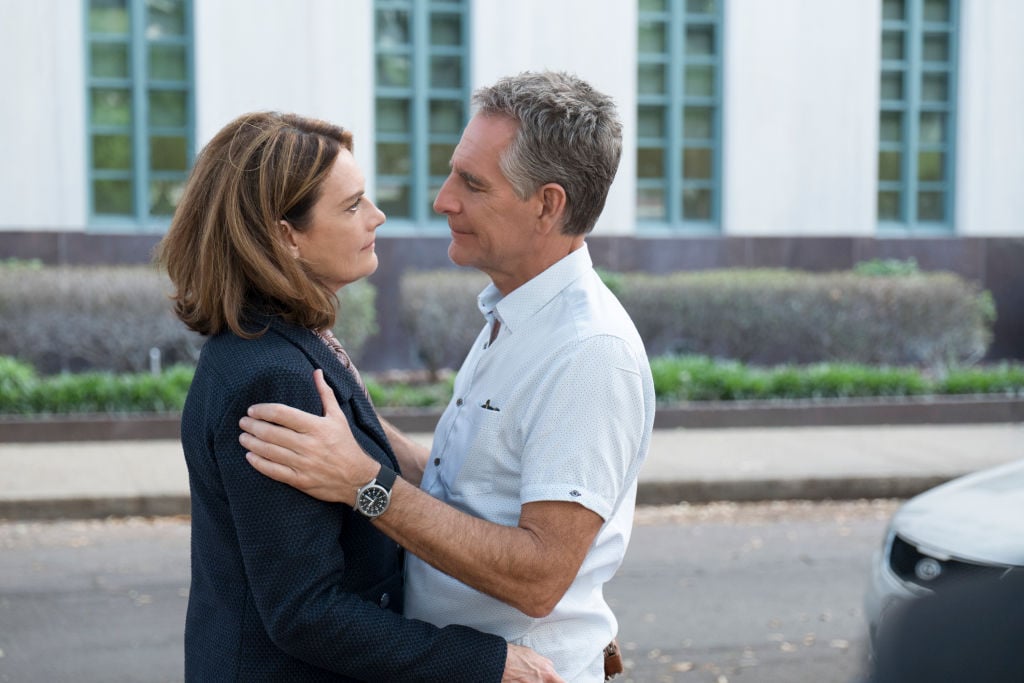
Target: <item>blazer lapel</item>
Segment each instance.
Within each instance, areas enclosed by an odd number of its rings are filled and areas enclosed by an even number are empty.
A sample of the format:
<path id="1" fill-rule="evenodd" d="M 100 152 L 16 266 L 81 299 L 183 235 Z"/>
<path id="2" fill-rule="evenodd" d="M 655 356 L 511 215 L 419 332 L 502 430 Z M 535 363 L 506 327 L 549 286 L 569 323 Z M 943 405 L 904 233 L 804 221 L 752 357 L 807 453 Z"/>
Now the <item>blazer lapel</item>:
<path id="1" fill-rule="evenodd" d="M 266 322 L 272 330 L 300 349 L 310 360 L 313 365 L 323 370 L 325 378 L 336 394 L 341 403 L 348 402 L 351 407 L 354 420 L 359 427 L 376 442 L 387 455 L 390 460 L 389 466 L 398 471 L 397 462 L 373 406 L 352 372 L 344 366 L 332 350 L 313 332 L 281 321 L 275 318 L 266 318 Z"/>

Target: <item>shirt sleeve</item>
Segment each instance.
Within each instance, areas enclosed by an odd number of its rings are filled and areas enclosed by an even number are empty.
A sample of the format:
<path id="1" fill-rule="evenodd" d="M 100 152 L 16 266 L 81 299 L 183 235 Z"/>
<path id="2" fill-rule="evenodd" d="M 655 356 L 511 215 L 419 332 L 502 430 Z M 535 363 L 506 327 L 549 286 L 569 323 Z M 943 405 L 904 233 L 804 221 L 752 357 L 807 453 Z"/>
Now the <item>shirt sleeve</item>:
<path id="1" fill-rule="evenodd" d="M 627 342 L 617 337 L 604 335 L 569 344 L 543 361 L 545 372 L 538 380 L 543 389 L 536 392 L 523 420 L 524 424 L 531 425 L 526 434 L 522 463 L 521 502 L 562 501 L 579 503 L 607 520 L 624 490 L 635 480 L 641 463 L 640 449 L 645 423 L 643 377 L 638 358 Z"/>

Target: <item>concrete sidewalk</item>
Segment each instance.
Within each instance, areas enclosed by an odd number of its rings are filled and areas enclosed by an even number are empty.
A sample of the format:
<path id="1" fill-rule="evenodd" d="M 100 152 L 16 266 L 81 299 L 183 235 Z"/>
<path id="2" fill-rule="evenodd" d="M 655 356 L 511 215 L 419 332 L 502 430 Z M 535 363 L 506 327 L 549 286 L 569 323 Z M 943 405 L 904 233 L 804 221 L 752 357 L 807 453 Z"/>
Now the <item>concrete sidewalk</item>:
<path id="1" fill-rule="evenodd" d="M 995 424 L 714 429 L 656 429 L 649 457 L 641 473 L 638 503 L 647 504 L 731 500 L 905 498 L 961 474 L 1024 457 L 1024 422 Z M 0 519 L 40 519 L 189 514 L 188 478 L 179 442 L 171 440 L 139 440 L 0 444 Z M 415 438 L 427 444 L 432 434 L 420 433 Z"/>

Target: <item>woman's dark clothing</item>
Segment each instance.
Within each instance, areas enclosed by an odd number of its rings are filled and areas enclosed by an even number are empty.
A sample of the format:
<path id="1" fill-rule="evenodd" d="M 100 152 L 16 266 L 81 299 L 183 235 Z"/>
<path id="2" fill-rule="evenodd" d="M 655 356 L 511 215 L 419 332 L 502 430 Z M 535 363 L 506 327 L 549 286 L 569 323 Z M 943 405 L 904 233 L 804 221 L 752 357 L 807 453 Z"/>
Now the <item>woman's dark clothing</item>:
<path id="1" fill-rule="evenodd" d="M 402 617 L 403 550 L 347 505 L 322 502 L 262 475 L 245 461 L 238 422 L 252 403 L 278 402 L 320 415 L 323 409 L 313 379 L 314 368 L 322 368 L 361 447 L 372 457 L 398 471 L 398 465 L 370 403 L 352 375 L 313 332 L 272 318 L 257 318 L 258 329 L 270 326 L 263 336 L 249 341 L 225 331 L 205 343 L 182 416 L 182 441 L 189 472 L 192 510 L 192 577 L 185 631 L 186 680 L 199 682 L 256 681 L 500 681 L 507 649 L 502 638 L 459 626 L 441 628 Z"/>

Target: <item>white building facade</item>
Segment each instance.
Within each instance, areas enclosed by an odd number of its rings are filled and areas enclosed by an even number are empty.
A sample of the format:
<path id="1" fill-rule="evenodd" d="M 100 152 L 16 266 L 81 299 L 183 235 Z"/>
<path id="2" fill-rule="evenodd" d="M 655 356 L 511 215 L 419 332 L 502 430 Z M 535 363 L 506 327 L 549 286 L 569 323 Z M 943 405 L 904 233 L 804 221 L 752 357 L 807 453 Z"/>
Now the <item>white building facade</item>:
<path id="1" fill-rule="evenodd" d="M 609 266 L 657 269 L 779 264 L 823 270 L 863 257 L 906 257 L 978 277 L 1003 272 L 994 288 L 1008 307 L 1024 312 L 1024 283 L 1012 275 L 1018 258 L 1024 272 L 1024 67 L 1022 0 L 326 0 L 2 0 L 0 72 L 10 98 L 0 115 L 5 162 L 0 166 L 0 256 L 72 262 L 138 260 L 145 249 L 109 246 L 118 243 L 151 246 L 165 230 L 193 156 L 223 124 L 247 110 L 272 109 L 322 117 L 352 129 L 369 190 L 390 218 L 381 235 L 394 241 L 395 264 L 410 267 L 418 259 L 400 254 L 447 237 L 446 224 L 429 210 L 477 87 L 522 70 L 565 69 L 587 79 L 618 102 L 626 138 L 622 163 L 594 237 L 609 239 Z M 827 257 L 794 257 L 810 249 Z"/>
<path id="2" fill-rule="evenodd" d="M 435 0 L 36 0 L 31 3 L 5 2 L 0 49 L 10 101 L 0 112 L 7 161 L 2 165 L 0 231 L 161 232 L 167 217 L 140 210 L 118 213 L 119 203 L 96 198 L 99 169 L 92 138 L 101 138 L 95 91 L 105 87 L 96 52 L 108 38 L 144 41 L 161 33 L 182 41 L 186 160 L 227 121 L 246 110 L 275 109 L 324 117 L 356 131 L 358 156 L 372 183 L 377 176 L 375 103 L 386 88 L 376 67 L 400 61 L 399 68 L 428 75 L 399 74 L 402 88 L 430 90 L 431 64 L 453 55 L 460 73 L 447 84 L 465 103 L 472 88 L 521 70 L 564 69 L 590 80 L 619 103 L 627 142 L 622 165 L 596 234 L 617 235 L 878 236 L 922 233 L 961 236 L 1024 236 L 1024 53 L 1017 40 L 1024 27 L 1024 4 L 1018 0 L 555 0 Z M 879 214 L 881 113 L 886 66 L 893 59 L 924 64 L 905 70 L 904 95 L 933 67 L 944 74 L 946 127 L 939 172 L 950 210 L 922 218 Z M 638 108 L 658 88 L 688 99 L 693 91 L 707 96 L 713 107 L 712 130 L 697 133 L 710 142 L 710 163 L 692 173 L 710 181 L 712 212 L 651 211 L 642 184 L 653 177 L 689 174 L 666 158 L 667 171 L 637 168 Z M 444 226 L 414 210 L 392 218 L 397 231 L 427 234 Z M 639 63 L 653 53 L 663 69 L 653 80 L 681 73 L 685 83 L 654 84 Z M 133 55 L 122 75 L 137 88 L 161 81 L 158 75 L 131 73 L 141 60 Z M 706 59 L 707 87 L 694 77 L 693 54 Z M 393 34 L 402 34 L 395 53 L 383 53 Z M 897 53 L 884 55 L 885 48 L 908 33 Z M 918 93 L 915 107 L 928 110 L 928 93 Z M 145 147 L 146 123 L 133 142 Z M 905 154 L 927 154 L 909 142 Z M 408 122 L 427 131 L 430 120 Z M 463 107 L 456 125 L 461 126 L 469 112 Z"/>

